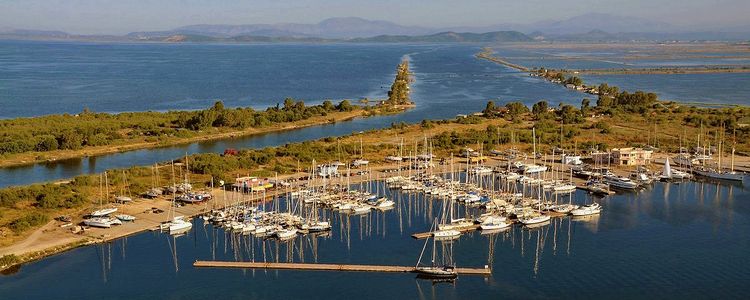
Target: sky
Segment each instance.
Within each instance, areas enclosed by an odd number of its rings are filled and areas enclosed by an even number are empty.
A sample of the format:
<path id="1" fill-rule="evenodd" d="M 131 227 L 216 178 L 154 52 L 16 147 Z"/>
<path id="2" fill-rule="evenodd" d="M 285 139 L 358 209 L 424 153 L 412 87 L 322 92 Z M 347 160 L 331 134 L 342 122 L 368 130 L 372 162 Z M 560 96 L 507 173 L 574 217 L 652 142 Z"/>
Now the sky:
<path id="1" fill-rule="evenodd" d="M 267 23 L 316 23 L 330 17 L 361 17 L 366 19 L 391 21 L 399 24 L 429 27 L 480 26 L 504 23 L 519 23 L 524 24 L 548 20 L 560 20 L 588 13 L 603 13 L 644 18 L 661 21 L 689 28 L 708 29 L 746 25 L 750 24 L 750 0 L 556 0 L 550 1 L 532 0 L 294 0 L 47 0 L 0 0 L 0 28 L 55 30 L 84 34 L 122 34 L 135 31 L 167 30 L 190 24 L 244 24 Z"/>

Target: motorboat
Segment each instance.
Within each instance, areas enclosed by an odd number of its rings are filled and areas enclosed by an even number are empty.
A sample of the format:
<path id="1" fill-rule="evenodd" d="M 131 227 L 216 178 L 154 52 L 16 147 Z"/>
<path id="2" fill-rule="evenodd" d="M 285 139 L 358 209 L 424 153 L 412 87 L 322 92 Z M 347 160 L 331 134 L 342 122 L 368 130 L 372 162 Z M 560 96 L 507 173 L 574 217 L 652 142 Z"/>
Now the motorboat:
<path id="1" fill-rule="evenodd" d="M 610 187 L 620 189 L 632 190 L 637 188 L 638 184 L 632 181 L 628 178 L 614 175 L 607 175 L 604 179 L 604 183 L 608 184 Z"/>

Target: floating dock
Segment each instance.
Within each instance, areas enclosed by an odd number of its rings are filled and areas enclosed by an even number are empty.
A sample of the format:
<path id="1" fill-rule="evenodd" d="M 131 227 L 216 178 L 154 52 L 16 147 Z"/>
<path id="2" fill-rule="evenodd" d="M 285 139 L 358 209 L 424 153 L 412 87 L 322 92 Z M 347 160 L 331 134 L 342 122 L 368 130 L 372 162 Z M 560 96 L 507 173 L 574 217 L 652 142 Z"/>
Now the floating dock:
<path id="1" fill-rule="evenodd" d="M 374 265 L 329 264 L 295 263 L 254 262 L 213 261 L 195 261 L 192 266 L 202 268 L 245 268 L 268 269 L 295 270 L 320 271 L 335 271 L 358 272 L 380 272 L 403 273 L 416 273 L 416 268 L 413 266 L 396 266 Z M 491 269 L 486 266 L 483 268 L 456 268 L 458 275 L 470 275 L 491 276 Z"/>

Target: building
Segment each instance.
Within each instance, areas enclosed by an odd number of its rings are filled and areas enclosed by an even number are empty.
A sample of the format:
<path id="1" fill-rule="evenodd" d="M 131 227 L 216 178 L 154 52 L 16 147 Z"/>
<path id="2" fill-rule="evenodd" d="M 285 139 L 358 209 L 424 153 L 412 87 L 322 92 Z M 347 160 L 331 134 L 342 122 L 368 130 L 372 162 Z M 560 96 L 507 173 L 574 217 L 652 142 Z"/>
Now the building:
<path id="1" fill-rule="evenodd" d="M 645 150 L 640 148 L 631 148 L 617 148 L 611 150 L 612 158 L 612 162 L 621 165 L 643 165 L 651 163 L 653 151 L 649 150 Z"/>

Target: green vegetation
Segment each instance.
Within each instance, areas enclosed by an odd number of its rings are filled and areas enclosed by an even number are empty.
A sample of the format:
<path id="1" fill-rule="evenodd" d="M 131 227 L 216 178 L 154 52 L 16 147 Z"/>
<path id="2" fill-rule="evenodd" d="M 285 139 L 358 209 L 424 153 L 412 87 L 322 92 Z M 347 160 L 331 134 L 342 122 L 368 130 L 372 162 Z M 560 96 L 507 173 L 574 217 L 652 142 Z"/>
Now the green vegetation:
<path id="1" fill-rule="evenodd" d="M 386 104 L 393 105 L 409 105 L 413 104 L 410 99 L 410 93 L 409 84 L 411 81 L 409 70 L 409 64 L 407 60 L 403 60 L 398 66 L 397 69 L 397 73 L 388 95 L 388 99 L 386 100 Z"/>
<path id="2" fill-rule="evenodd" d="M 17 256 L 13 254 L 10 254 L 0 257 L 0 266 L 7 266 L 15 264 L 19 262 L 20 262 L 20 258 Z"/>
<path id="3" fill-rule="evenodd" d="M 49 220 L 49 217 L 45 214 L 38 212 L 31 212 L 14 221 L 9 224 L 9 228 L 15 232 L 16 234 L 21 233 L 29 229 L 46 224 Z"/>
<path id="4" fill-rule="evenodd" d="M 262 111 L 256 111 L 251 108 L 226 109 L 221 101 L 216 102 L 211 108 L 195 111 L 145 112 L 112 114 L 104 113 L 94 113 L 86 110 L 76 115 L 63 114 L 31 118 L 22 118 L 0 121 L 0 155 L 21 153 L 33 151 L 76 150 L 88 147 L 122 144 L 135 141 L 159 142 L 174 137 L 189 137 L 198 135 L 201 131 L 224 128 L 238 130 L 249 128 L 260 128 L 281 123 L 298 121 L 317 116 L 325 116 L 329 113 L 337 111 L 351 111 L 357 108 L 345 100 L 335 106 L 329 101 L 313 106 L 306 106 L 303 101 L 286 98 L 283 107 L 275 106 Z"/>

